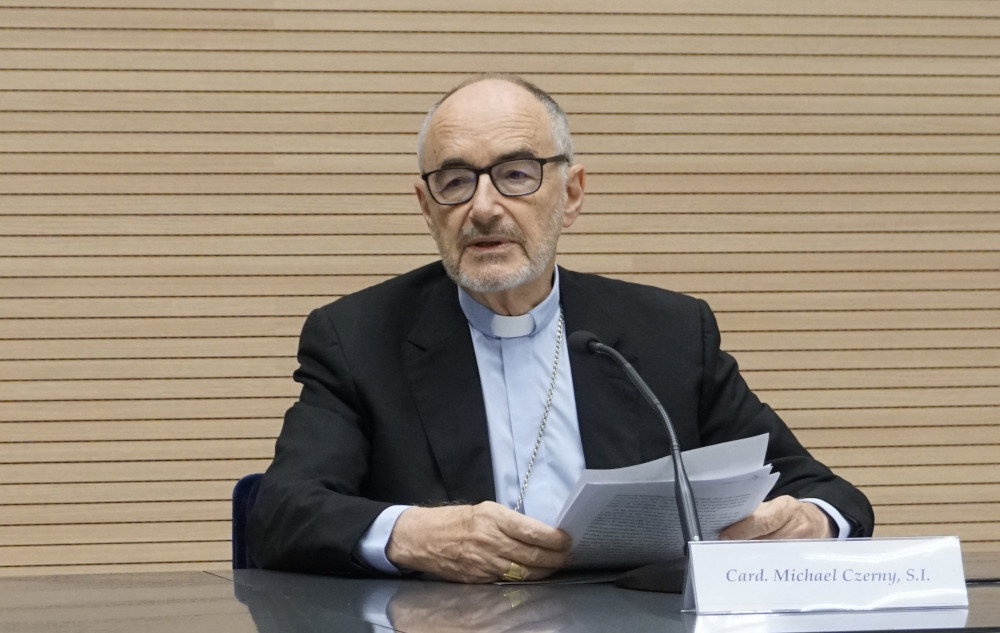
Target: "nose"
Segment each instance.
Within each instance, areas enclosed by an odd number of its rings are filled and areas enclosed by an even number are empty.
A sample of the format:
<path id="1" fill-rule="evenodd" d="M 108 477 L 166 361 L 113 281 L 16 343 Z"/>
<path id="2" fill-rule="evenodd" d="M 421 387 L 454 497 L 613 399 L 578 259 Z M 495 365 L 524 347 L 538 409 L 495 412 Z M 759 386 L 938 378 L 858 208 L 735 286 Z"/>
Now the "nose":
<path id="1" fill-rule="evenodd" d="M 480 222 L 485 222 L 503 212 L 500 200 L 503 196 L 494 186 L 488 173 L 479 174 L 479 179 L 476 190 L 471 200 L 471 204 L 469 212 L 473 219 Z"/>

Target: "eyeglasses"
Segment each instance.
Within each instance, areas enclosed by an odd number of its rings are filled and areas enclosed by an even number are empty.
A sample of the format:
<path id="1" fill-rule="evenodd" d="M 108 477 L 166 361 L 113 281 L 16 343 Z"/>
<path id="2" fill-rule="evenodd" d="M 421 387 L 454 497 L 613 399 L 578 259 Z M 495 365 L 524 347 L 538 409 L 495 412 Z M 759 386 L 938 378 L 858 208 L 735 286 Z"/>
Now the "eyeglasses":
<path id="1" fill-rule="evenodd" d="M 495 188 L 505 196 L 512 197 L 528 195 L 537 192 L 541 186 L 543 175 L 543 166 L 548 163 L 569 162 L 567 155 L 558 155 L 547 158 L 527 158 L 502 161 L 480 169 L 457 167 L 440 169 L 421 174 L 421 178 L 426 182 L 432 198 L 438 203 L 444 205 L 457 205 L 472 199 L 476 191 L 480 177 L 483 173 L 488 173 Z"/>

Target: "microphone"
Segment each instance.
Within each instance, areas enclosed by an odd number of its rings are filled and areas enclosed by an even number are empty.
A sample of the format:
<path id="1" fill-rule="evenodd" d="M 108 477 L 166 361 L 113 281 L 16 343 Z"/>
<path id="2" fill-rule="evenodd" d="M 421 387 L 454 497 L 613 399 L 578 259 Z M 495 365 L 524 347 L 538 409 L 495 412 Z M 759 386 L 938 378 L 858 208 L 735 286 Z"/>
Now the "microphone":
<path id="1" fill-rule="evenodd" d="M 688 541 L 702 541 L 702 535 L 693 493 L 683 462 L 676 433 L 668 414 L 656 396 L 634 368 L 616 349 L 602 343 L 596 335 L 590 332 L 579 330 L 569 335 L 568 340 L 570 349 L 579 352 L 601 354 L 609 357 L 618 364 L 632 383 L 662 418 L 670 437 L 670 451 L 672 458 L 675 476 L 675 494 L 686 552 Z M 645 579 L 641 586 L 636 582 L 619 585 L 648 590 L 677 591 L 673 586 L 665 589 L 648 586 L 649 580 Z M 649 565 L 650 571 L 659 576 L 664 572 L 661 564 Z M 662 584 L 663 580 L 654 580 L 654 584 Z M 673 585 L 676 579 L 668 584 Z"/>

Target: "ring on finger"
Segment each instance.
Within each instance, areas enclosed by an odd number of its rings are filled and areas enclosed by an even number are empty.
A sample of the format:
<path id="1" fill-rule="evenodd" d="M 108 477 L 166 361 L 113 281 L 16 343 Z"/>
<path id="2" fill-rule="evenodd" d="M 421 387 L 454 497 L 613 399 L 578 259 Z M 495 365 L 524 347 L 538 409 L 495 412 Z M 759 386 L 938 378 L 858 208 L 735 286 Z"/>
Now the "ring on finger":
<path id="1" fill-rule="evenodd" d="M 522 581 L 524 578 L 525 568 L 515 562 L 512 561 L 507 571 L 502 575 L 502 579 L 506 581 Z"/>

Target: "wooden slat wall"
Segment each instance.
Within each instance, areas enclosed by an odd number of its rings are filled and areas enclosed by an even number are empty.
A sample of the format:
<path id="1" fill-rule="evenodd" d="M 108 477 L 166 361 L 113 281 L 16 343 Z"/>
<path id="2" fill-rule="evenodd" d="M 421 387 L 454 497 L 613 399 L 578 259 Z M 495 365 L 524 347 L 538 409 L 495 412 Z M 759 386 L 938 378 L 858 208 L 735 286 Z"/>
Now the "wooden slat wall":
<path id="1" fill-rule="evenodd" d="M 295 340 L 307 310 L 436 257 L 413 198 L 415 131 L 431 102 L 467 74 L 485 70 L 521 72 L 555 94 L 570 114 L 590 190 L 583 217 L 562 241 L 562 265 L 689 292 L 707 299 L 718 312 L 726 347 L 737 355 L 751 384 L 781 412 L 814 453 L 863 487 L 876 505 L 879 535 L 959 534 L 966 550 L 1000 549 L 1000 3 L 990 0 L 756 0 L 635 0 L 611 5 L 595 0 L 525 0 L 457 5 L 451 0 L 388 0 L 377 3 L 322 0 L 1 0 L 0 25 L 0 574 L 228 567 L 229 495 L 236 477 L 266 468 L 283 411 L 294 399 Z"/>

